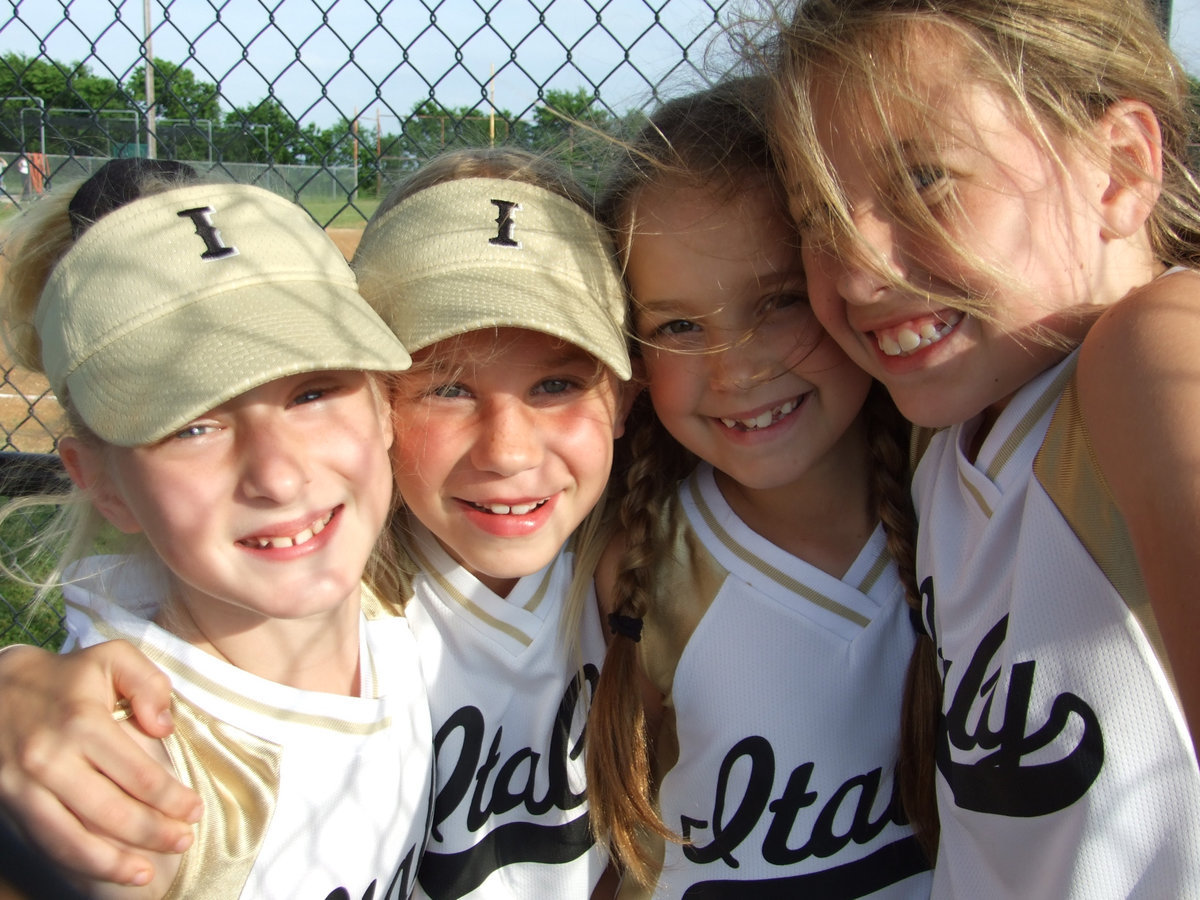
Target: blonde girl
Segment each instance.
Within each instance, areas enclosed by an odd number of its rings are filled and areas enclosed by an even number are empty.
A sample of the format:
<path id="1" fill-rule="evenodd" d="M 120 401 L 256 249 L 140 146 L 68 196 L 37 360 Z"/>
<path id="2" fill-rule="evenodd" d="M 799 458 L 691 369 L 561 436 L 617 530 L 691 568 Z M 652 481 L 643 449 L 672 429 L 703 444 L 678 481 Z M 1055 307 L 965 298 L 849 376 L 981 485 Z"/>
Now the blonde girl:
<path id="1" fill-rule="evenodd" d="M 626 869 L 623 893 L 656 895 L 928 897 L 929 866 L 904 818 L 895 788 L 901 690 L 914 636 L 904 596 L 912 587 L 906 427 L 883 391 L 822 332 L 807 303 L 804 272 L 761 120 L 767 84 L 763 79 L 738 79 L 664 105 L 631 143 L 623 166 L 612 177 L 603 211 L 617 236 L 632 297 L 631 326 L 646 381 L 646 401 L 630 421 L 630 465 L 619 513 L 623 532 L 597 578 L 613 629 L 589 728 L 589 786 L 595 823 Z"/>
<path id="2" fill-rule="evenodd" d="M 101 897 L 237 896 L 291 898 L 302 892 L 409 895 L 426 833 L 433 772 L 429 712 L 412 633 L 394 614 L 368 622 L 360 609 L 372 593 L 363 580 L 390 510 L 391 422 L 385 388 L 373 373 L 405 369 L 409 355 L 356 292 L 354 277 L 327 236 L 296 206 L 259 188 L 198 183 L 179 164 L 114 160 L 77 188 L 42 200 L 5 249 L 11 263 L 3 295 L 5 335 L 20 362 L 47 375 L 71 426 L 58 448 L 76 490 L 64 508 L 75 515 L 67 551 L 52 577 L 63 589 L 70 646 L 122 638 L 142 650 L 171 678 L 174 733 L 158 742 L 125 723 L 128 736 L 205 799 L 206 812 L 184 854 L 157 856 L 155 879 L 135 886 L 92 883 L 88 894 Z M 84 556 L 101 522 L 132 539 L 129 555 Z"/>
<path id="3" fill-rule="evenodd" d="M 526 153 L 506 149 L 462 151 L 434 159 L 392 193 L 368 225 L 353 262 L 364 295 L 412 351 L 415 363 L 395 392 L 394 478 L 405 505 L 391 525 L 408 558 L 401 568 L 401 596 L 422 653 L 433 712 L 438 779 L 431 838 L 419 872 L 422 895 L 436 898 L 601 897 L 608 860 L 590 828 L 583 755 L 585 724 L 605 646 L 591 584 L 615 439 L 623 432 L 631 370 L 624 334 L 625 299 L 608 240 L 580 189 L 558 164 Z"/>
<path id="4" fill-rule="evenodd" d="M 801 227 L 813 309 L 850 357 L 886 384 L 902 412 L 919 425 L 941 427 L 924 448 L 914 479 L 923 621 L 937 648 L 926 661 L 941 678 L 940 714 L 912 713 L 916 729 L 932 733 L 941 840 L 935 875 L 935 896 L 1176 897 L 1200 895 L 1200 780 L 1194 743 L 1200 728 L 1200 662 L 1193 645 L 1200 623 L 1192 570 L 1200 518 L 1197 343 L 1200 339 L 1196 182 L 1189 170 L 1189 84 L 1142 1 L 801 1 L 779 38 L 772 123 L 792 212 Z"/>

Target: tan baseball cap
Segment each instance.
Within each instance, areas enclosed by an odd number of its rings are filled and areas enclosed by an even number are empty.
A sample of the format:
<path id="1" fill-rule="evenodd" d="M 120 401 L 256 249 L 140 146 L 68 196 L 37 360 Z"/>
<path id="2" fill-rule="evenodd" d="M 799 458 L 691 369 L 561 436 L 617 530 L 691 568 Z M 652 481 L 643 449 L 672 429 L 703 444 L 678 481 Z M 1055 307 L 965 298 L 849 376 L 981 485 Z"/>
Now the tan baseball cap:
<path id="1" fill-rule="evenodd" d="M 301 207 L 264 189 L 236 184 L 195 184 L 140 198 L 107 214 L 89 228 L 56 266 L 44 289 L 35 318 L 45 371 L 56 394 L 68 398 L 88 426 L 103 440 L 125 447 L 163 439 L 203 413 L 259 385 L 291 374 L 339 369 L 398 372 L 412 363 L 400 341 L 357 293 L 355 278 L 337 247 Z"/>
<path id="2" fill-rule="evenodd" d="M 519 181 L 490 178 L 466 178 L 438 184 L 415 193 L 368 224 L 353 260 L 361 292 L 412 353 L 451 336 L 486 328 L 509 327 L 529 329 L 558 337 L 591 353 L 621 378 L 630 379 L 631 369 L 625 334 L 625 295 L 607 235 L 593 217 L 575 203 L 554 192 Z"/>

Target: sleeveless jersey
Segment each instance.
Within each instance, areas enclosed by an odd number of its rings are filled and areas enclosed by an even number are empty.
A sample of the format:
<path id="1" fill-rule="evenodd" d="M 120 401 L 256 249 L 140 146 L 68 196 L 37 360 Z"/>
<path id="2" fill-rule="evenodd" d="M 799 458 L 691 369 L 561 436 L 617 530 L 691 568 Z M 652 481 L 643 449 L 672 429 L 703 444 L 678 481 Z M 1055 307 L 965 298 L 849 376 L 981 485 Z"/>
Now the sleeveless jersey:
<path id="1" fill-rule="evenodd" d="M 661 780 L 658 800 L 664 823 L 691 844 L 666 843 L 656 898 L 833 897 L 928 898 L 929 868 L 901 811 L 894 780 L 904 676 L 915 640 L 902 587 L 878 527 L 841 580 L 785 552 L 745 526 L 724 499 L 709 465 L 702 465 L 683 483 L 658 536 L 675 549 L 657 580 L 660 589 L 639 648 L 646 673 L 666 696 L 665 728 L 657 742 Z"/>
<path id="2" fill-rule="evenodd" d="M 206 653 L 150 622 L 166 586 L 159 566 L 122 556 L 81 560 L 63 584 L 70 646 L 88 646 L 119 637 L 130 641 L 171 677 L 175 732 L 163 741 L 179 779 L 199 792 L 206 806 L 192 847 L 186 851 L 168 897 L 277 900 L 410 897 L 426 835 L 432 792 L 431 722 L 413 636 L 402 617 L 360 621 L 361 697 L 299 690 L 252 675 Z"/>
<path id="3" fill-rule="evenodd" d="M 450 557 L 429 533 L 414 521 L 410 552 L 419 566 L 405 610 L 417 641 L 427 682 L 434 727 L 437 787 L 430 842 L 420 868 L 418 895 L 440 900 L 463 897 L 496 898 L 587 898 L 608 863 L 591 834 L 585 796 L 584 725 L 605 649 L 593 592 L 582 612 L 578 642 L 564 635 L 563 617 L 573 570 L 573 556 L 565 547 L 545 569 L 521 579 L 507 597 L 499 597 Z"/>
<path id="4" fill-rule="evenodd" d="M 965 453 L 977 423 L 953 427 L 934 435 L 917 469 L 913 490 L 920 520 L 918 555 L 925 618 L 937 642 L 944 683 L 937 761 L 941 841 L 934 886 L 934 897 L 1051 898 L 1200 898 L 1200 773 L 1186 724 L 1155 640 L 1156 632 L 1127 532 L 1093 459 L 1074 391 L 1075 353 L 1022 388 L 1003 410 L 972 464 Z"/>

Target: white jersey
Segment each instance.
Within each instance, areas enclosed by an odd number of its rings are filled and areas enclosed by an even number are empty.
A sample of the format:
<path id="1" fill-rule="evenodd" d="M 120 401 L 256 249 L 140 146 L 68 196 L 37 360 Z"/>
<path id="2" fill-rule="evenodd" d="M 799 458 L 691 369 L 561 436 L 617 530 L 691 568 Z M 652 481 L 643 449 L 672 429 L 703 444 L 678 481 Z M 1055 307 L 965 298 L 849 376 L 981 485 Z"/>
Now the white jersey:
<path id="1" fill-rule="evenodd" d="M 88 646 L 116 638 L 126 639 L 151 658 L 172 680 L 175 732 L 163 742 L 179 777 L 201 794 L 206 808 L 167 897 L 278 900 L 410 897 L 415 883 L 416 865 L 426 838 L 432 788 L 431 721 L 413 637 L 402 617 L 360 622 L 361 697 L 299 690 L 252 675 L 202 651 L 150 622 L 165 588 L 160 567 L 122 556 L 83 559 L 64 584 L 69 646 Z"/>
<path id="2" fill-rule="evenodd" d="M 437 786 L 430 841 L 419 872 L 418 895 L 440 900 L 459 897 L 564 900 L 588 897 L 608 862 L 591 834 L 585 792 L 584 726 L 605 648 L 593 595 L 589 597 L 579 628 L 579 648 L 563 634 L 563 621 L 574 558 L 565 548 L 545 569 L 521 579 L 506 598 L 499 597 L 449 557 L 427 531 L 414 522 L 410 551 L 420 566 L 406 608 L 426 674 L 434 728 Z"/>
<path id="3" fill-rule="evenodd" d="M 904 678 L 915 639 L 899 576 L 888 554 L 883 530 L 878 527 L 842 579 L 831 576 L 773 545 L 742 522 L 720 493 L 710 466 L 703 465 L 681 485 L 678 504 L 671 507 L 664 537 L 675 548 L 659 580 L 655 615 L 647 617 L 640 650 L 647 675 L 666 695 L 666 724 L 656 743 L 660 759 L 676 743 L 678 755 L 662 777 L 658 800 L 664 823 L 691 843 L 668 842 L 655 897 L 870 897 L 915 900 L 930 896 L 929 868 L 902 813 L 894 779 Z"/>
<path id="4" fill-rule="evenodd" d="M 935 434 L 917 469 L 914 490 L 920 521 L 918 559 L 926 621 L 932 623 L 945 681 L 937 759 L 941 842 L 934 887 L 935 897 L 1040 898 L 1200 898 L 1200 772 L 1182 712 L 1155 642 L 1157 633 L 1127 533 L 1096 468 L 1074 394 L 1074 354 L 1024 387 L 1003 410 L 972 464 L 965 453 L 977 422 Z"/>

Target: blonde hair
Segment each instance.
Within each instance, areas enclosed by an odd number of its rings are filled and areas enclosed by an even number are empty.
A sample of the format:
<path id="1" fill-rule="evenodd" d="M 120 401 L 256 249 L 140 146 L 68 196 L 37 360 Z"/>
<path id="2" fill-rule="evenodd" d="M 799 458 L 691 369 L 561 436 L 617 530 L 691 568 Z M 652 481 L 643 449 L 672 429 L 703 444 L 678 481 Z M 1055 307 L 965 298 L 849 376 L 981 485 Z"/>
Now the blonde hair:
<path id="1" fill-rule="evenodd" d="M 701 188 L 719 198 L 731 198 L 748 183 L 768 192 L 782 217 L 786 215 L 785 194 L 778 180 L 763 118 L 770 85 L 764 77 L 731 78 L 708 89 L 668 102 L 655 111 L 639 134 L 625 146 L 601 199 L 602 218 L 615 234 L 620 251 L 626 259 L 637 230 L 636 207 L 640 193 L 650 184 Z M 592 710 L 587 756 L 591 817 L 596 834 L 609 844 L 630 875 L 648 887 L 654 866 L 642 838 L 648 834 L 681 841 L 662 821 L 652 800 L 651 767 L 645 732 L 645 713 L 639 688 L 638 644 L 620 634 L 611 639 Z M 657 539 L 657 524 L 681 481 L 694 469 L 699 459 L 667 433 L 644 394 L 627 420 L 626 480 L 618 514 L 626 545 L 615 581 L 613 607 L 618 614 L 637 619 L 652 611 L 657 595 L 656 577 L 671 549 Z M 880 384 L 874 384 L 862 411 L 871 458 L 871 502 L 887 532 L 889 548 L 901 571 L 911 602 L 915 605 L 914 524 L 908 485 L 908 427 Z"/>
<path id="2" fill-rule="evenodd" d="M 78 239 L 68 208 L 82 180 L 59 185 L 20 214 L 2 246 L 7 269 L 0 293 L 0 330 L 8 353 L 19 366 L 43 375 L 40 340 L 33 324 L 41 294 L 55 267 Z M 65 474 L 61 475 L 61 489 L 15 498 L 0 507 L 0 525 L 14 514 L 36 508 L 52 508 L 51 519 L 37 529 L 26 543 L 10 548 L 0 565 L 7 577 L 35 588 L 34 609 L 60 585 L 65 568 L 91 551 L 101 533 L 107 533 L 106 522 L 91 502 L 90 492 L 76 488 Z M 91 448 L 101 448 L 105 443 L 88 428 L 67 396 L 56 397 L 66 420 L 66 431 Z M 176 185 L 178 180 L 156 173 L 147 175 L 139 185 L 144 194 L 160 193 Z M 148 553 L 149 545 L 142 536 L 122 536 L 118 549 Z M 47 574 L 34 578 L 25 573 L 43 568 Z"/>
<path id="3" fill-rule="evenodd" d="M 836 87 L 844 122 L 889 121 L 902 114 L 930 124 L 931 139 L 938 140 L 939 113 L 917 91 L 922 65 L 913 59 L 914 36 L 939 41 L 953 58 L 956 76 L 994 90 L 1051 161 L 1062 162 L 1057 150 L 1065 145 L 1099 153 L 1092 127 L 1116 102 L 1143 101 L 1157 116 L 1162 136 L 1163 176 L 1129 167 L 1113 174 L 1131 184 L 1150 181 L 1162 190 L 1146 226 L 1152 251 L 1165 263 L 1194 267 L 1200 263 L 1200 191 L 1189 168 L 1188 145 L 1194 134 L 1188 80 L 1143 0 L 799 0 L 768 53 L 774 88 L 769 115 L 773 143 L 793 194 L 792 207 L 817 240 L 829 240 L 833 252 L 849 254 L 897 284 L 902 280 L 864 252 L 837 182 L 834 162 L 819 142 L 814 97 L 818 86 Z M 941 686 L 932 639 L 924 635 L 917 641 L 906 684 L 899 779 L 903 805 L 928 853 L 936 851 L 938 828 L 934 798 L 936 727 L 941 705 Z M 992 268 L 934 221 L 910 180 L 900 180 L 893 189 L 896 216 L 906 225 L 980 271 Z M 987 298 L 937 297 L 935 301 L 990 318 Z M 904 160 L 903 148 L 895 140 L 880 151 L 892 167 Z M 841 133 L 842 142 L 855 142 L 857 134 Z"/>
<path id="4" fill-rule="evenodd" d="M 929 140 L 939 140 L 940 112 L 916 89 L 928 61 L 915 59 L 916 36 L 938 41 L 952 58 L 956 77 L 993 89 L 1048 157 L 1061 165 L 1059 148 L 1068 145 L 1090 152 L 1101 152 L 1091 126 L 1118 101 L 1141 100 L 1156 113 L 1162 133 L 1163 177 L 1129 166 L 1114 173 L 1131 184 L 1148 180 L 1162 188 L 1146 229 L 1155 255 L 1164 262 L 1192 267 L 1200 263 L 1200 191 L 1189 167 L 1188 146 L 1194 132 L 1188 80 L 1143 0 L 800 0 L 767 54 L 775 85 L 769 115 L 773 144 L 792 193 L 792 210 L 817 240 L 829 240 L 834 253 L 850 254 L 897 284 L 901 280 L 863 249 L 835 177 L 834 161 L 818 140 L 814 96 L 818 85 L 836 86 L 840 115 L 845 123 L 888 122 L 901 115 L 928 124 Z M 978 270 L 1002 275 L 935 222 L 909 178 L 888 187 L 899 220 Z M 990 318 L 987 298 L 938 297 L 936 301 Z M 902 165 L 904 150 L 897 140 L 880 150 L 890 170 Z M 862 136 L 843 130 L 838 139 L 849 144 Z"/>
<path id="5" fill-rule="evenodd" d="M 594 204 L 580 184 L 563 165 L 550 157 L 513 147 L 500 146 L 489 148 L 467 148 L 451 150 L 434 157 L 389 192 L 367 224 L 360 247 L 372 245 L 365 237 L 388 211 L 419 192 L 447 182 L 470 178 L 506 179 L 545 189 L 574 203 L 591 216 L 595 215 Z M 612 528 L 606 491 L 572 536 L 571 543 L 576 555 L 575 569 L 567 599 L 561 634 L 574 648 L 577 655 L 581 653 L 578 637 L 581 621 L 591 592 L 594 569 Z M 406 549 L 412 542 L 411 521 L 403 506 L 403 498 L 399 498 L 400 507 L 390 520 L 389 531 L 397 563 L 397 580 L 390 587 L 401 594 L 407 593 L 404 584 L 417 574 L 421 567 Z M 357 270 L 371 266 L 371 260 L 356 252 L 350 265 Z M 377 307 L 389 300 L 382 297 L 369 297 L 368 301 Z M 597 359 L 597 379 L 609 371 Z M 422 363 L 415 360 L 410 373 L 418 372 Z M 389 317 L 386 310 L 377 309 L 386 321 Z"/>

